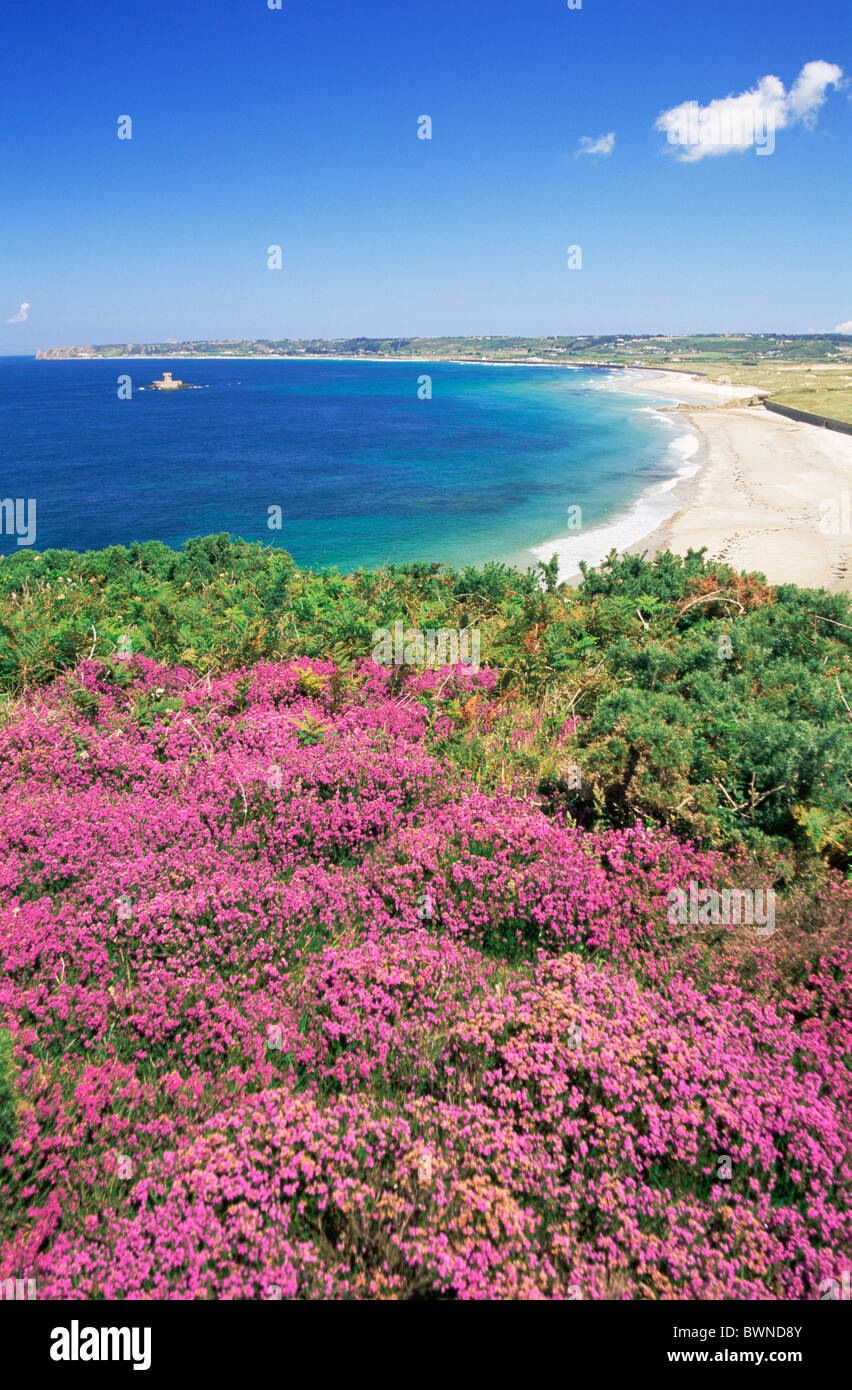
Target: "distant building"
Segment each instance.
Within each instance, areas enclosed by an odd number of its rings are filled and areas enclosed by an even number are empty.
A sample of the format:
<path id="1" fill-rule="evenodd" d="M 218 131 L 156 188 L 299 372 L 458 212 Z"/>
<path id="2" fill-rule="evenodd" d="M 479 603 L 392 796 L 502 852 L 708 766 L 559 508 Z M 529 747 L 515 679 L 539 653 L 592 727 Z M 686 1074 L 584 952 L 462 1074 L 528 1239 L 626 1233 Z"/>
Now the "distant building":
<path id="1" fill-rule="evenodd" d="M 189 383 L 174 379 L 170 372 L 164 371 L 161 378 L 153 381 L 150 386 L 140 388 L 143 390 L 149 390 L 168 391 L 201 389 L 197 384 Z"/>

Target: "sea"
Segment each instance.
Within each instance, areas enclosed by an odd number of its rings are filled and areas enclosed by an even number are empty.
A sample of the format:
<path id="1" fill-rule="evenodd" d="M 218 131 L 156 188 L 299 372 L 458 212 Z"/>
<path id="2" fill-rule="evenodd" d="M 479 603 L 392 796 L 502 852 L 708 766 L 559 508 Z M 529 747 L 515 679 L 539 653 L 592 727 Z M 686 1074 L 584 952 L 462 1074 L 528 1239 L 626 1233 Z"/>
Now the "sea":
<path id="1" fill-rule="evenodd" d="M 256 359 L 118 359 L 58 360 L 0 357 L 0 500 L 18 500 L 18 524 L 3 507 L 0 555 L 21 547 L 85 550 L 154 539 L 176 548 L 191 537 L 222 532 L 286 549 L 300 565 L 342 570 L 418 561 L 459 566 L 497 560 L 525 567 L 558 553 L 562 578 L 575 573 L 580 559 L 595 564 L 613 547 L 622 550 L 653 530 L 680 505 L 678 485 L 698 470 L 698 439 L 667 401 L 642 391 L 642 373 L 619 370 L 436 362 Z M 146 388 L 165 371 L 199 389 L 166 393 Z M 25 504 L 35 501 L 34 525 L 29 524 Z"/>

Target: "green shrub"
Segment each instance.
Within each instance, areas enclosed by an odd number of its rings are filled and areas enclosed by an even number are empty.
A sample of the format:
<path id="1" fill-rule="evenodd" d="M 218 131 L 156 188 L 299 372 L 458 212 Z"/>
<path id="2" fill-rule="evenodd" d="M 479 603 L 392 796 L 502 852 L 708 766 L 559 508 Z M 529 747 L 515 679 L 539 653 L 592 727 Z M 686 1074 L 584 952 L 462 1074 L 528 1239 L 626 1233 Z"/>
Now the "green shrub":
<path id="1" fill-rule="evenodd" d="M 18 1127 L 13 1079 L 14 1073 L 14 1064 L 12 1054 L 12 1039 L 8 1029 L 0 1029 L 0 1150 L 8 1148 L 16 1137 Z"/>
<path id="2" fill-rule="evenodd" d="M 583 800 L 584 816 L 624 823 L 641 816 L 718 844 L 793 849 L 845 869 L 852 861 L 852 607 L 846 596 L 779 586 L 704 560 L 704 554 L 610 557 L 594 571 L 585 565 L 579 589 L 560 583 L 552 562 L 524 574 L 500 563 L 454 570 L 434 564 L 405 564 L 349 574 L 299 569 L 284 551 L 219 535 L 192 540 L 177 552 L 155 541 L 97 552 L 21 551 L 0 562 L 0 689 L 13 694 L 49 681 L 92 654 L 117 685 L 127 679 L 117 653 L 122 636 L 130 636 L 133 653 L 207 672 L 302 656 L 334 660 L 342 677 L 373 650 L 372 632 L 400 620 L 412 628 L 478 628 L 482 664 L 498 670 L 498 694 L 512 706 L 493 724 L 464 723 L 443 749 L 484 784 L 519 779 L 547 787 L 548 804 L 574 814 L 577 796 L 559 797 L 565 767 L 575 760 L 591 784 Z M 139 719 L 150 724 L 178 705 L 141 701 Z M 81 717 L 95 717 L 95 696 L 76 695 Z M 580 719 L 573 741 L 560 741 L 567 718 Z M 307 673 L 302 690 L 319 693 L 323 681 Z M 245 705 L 245 690 L 236 686 L 234 713 Z M 322 734 L 306 728 L 299 737 L 315 742 Z M 534 732 L 518 741 L 518 720 Z M 399 668 L 393 680 L 401 688 L 408 668 Z"/>

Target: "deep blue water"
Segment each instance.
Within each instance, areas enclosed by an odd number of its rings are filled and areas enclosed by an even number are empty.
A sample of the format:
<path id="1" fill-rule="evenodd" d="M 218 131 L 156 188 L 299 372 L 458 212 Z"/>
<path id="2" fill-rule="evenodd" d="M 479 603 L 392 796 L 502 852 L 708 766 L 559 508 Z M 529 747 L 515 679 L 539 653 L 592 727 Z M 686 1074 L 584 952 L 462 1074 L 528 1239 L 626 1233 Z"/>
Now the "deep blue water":
<path id="1" fill-rule="evenodd" d="M 672 473 L 671 429 L 635 396 L 602 389 L 604 372 L 445 364 L 194 360 L 40 361 L 4 357 L 0 362 L 0 497 L 37 499 L 36 550 L 57 547 L 81 550 L 155 538 L 175 547 L 191 536 L 223 531 L 285 547 L 300 564 L 351 567 L 417 559 L 457 563 L 517 558 L 526 548 L 564 534 L 569 506 L 582 506 L 584 530 L 616 519 L 648 486 Z M 164 371 L 207 389 L 169 394 L 138 390 Z M 432 400 L 418 399 L 418 379 L 425 373 L 432 378 Z M 132 399 L 118 400 L 117 377 L 132 377 Z M 282 530 L 267 526 L 271 505 L 282 508 Z M 0 554 L 17 550 L 16 537 L 0 535 Z"/>

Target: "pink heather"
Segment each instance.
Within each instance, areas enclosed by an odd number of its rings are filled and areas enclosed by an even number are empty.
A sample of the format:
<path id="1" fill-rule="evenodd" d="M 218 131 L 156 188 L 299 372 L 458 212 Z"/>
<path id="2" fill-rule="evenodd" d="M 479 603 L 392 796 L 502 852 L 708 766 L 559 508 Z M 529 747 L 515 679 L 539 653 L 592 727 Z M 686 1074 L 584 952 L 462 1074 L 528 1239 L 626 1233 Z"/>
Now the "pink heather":
<path id="1" fill-rule="evenodd" d="M 14 1038 L 19 1132 L 0 1164 L 0 1278 L 36 1275 L 41 1298 L 569 1298 L 670 1298 L 807 1299 L 850 1258 L 850 953 L 826 950 L 802 979 L 784 982 L 770 947 L 755 944 L 754 972 L 765 987 L 747 993 L 725 953 L 685 952 L 665 913 L 671 887 L 731 880 L 723 858 L 646 828 L 590 833 L 568 827 L 519 796 L 486 794 L 430 751 L 429 740 L 453 730 L 449 701 L 495 693 L 493 673 L 423 673 L 393 696 L 388 671 L 365 662 L 342 693 L 330 661 L 267 664 L 209 682 L 135 658 L 129 687 L 117 690 L 94 662 L 28 702 L 1 730 L 0 1001 Z M 181 704 L 146 721 L 138 716 L 155 691 Z M 82 687 L 99 701 L 94 716 L 74 696 Z M 309 718 L 323 728 L 315 744 L 299 728 Z M 720 1158 L 731 1159 L 732 1179 L 719 1179 Z"/>

